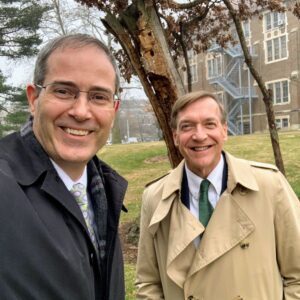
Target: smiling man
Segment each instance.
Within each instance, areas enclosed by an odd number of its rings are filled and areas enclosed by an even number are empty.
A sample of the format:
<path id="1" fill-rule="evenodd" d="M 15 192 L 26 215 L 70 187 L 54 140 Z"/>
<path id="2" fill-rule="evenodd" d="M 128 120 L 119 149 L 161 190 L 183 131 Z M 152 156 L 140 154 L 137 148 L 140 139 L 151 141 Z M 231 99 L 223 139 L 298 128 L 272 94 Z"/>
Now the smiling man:
<path id="1" fill-rule="evenodd" d="M 96 157 L 96 153 L 106 144 L 118 106 L 117 94 L 119 87 L 119 77 L 115 61 L 107 47 L 95 38 L 82 34 L 76 34 L 60 37 L 51 41 L 40 51 L 36 61 L 33 83 L 28 85 L 26 90 L 31 116 L 30 120 L 21 128 L 20 132 L 11 134 L 0 141 L 0 285 L 0 298 L 10 300 L 19 299 L 42 300 L 84 300 L 124 300 L 123 262 L 118 233 L 119 218 L 127 185 L 126 181 L 107 165 Z"/>
<path id="2" fill-rule="evenodd" d="M 300 208 L 299 201 L 287 181 L 275 166 L 239 159 L 222 150 L 227 137 L 226 115 L 222 106 L 214 94 L 204 91 L 200 91 L 185 95 L 177 100 L 172 109 L 171 124 L 175 144 L 179 149 L 184 159 L 177 167 L 164 177 L 149 184 L 143 195 L 139 248 L 137 267 L 137 299 L 196 300 L 295 300 L 300 298 Z"/>

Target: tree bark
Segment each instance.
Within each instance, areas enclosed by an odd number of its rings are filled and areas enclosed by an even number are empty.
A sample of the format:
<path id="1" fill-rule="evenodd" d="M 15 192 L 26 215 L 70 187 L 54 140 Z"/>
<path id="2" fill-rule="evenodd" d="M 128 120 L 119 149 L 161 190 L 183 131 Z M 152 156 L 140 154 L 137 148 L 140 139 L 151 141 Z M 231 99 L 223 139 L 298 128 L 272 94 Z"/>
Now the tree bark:
<path id="1" fill-rule="evenodd" d="M 181 78 L 170 55 L 164 32 L 155 8 L 150 2 L 146 2 L 142 0 L 137 0 L 124 12 L 118 18 L 114 15 L 107 13 L 103 21 L 106 28 L 120 43 L 128 56 L 135 71 L 140 79 L 146 94 L 149 99 L 164 135 L 164 139 L 167 145 L 169 157 L 172 167 L 176 167 L 183 158 L 174 144 L 172 131 L 169 125 L 172 105 L 177 99 L 181 95 L 185 92 Z"/>

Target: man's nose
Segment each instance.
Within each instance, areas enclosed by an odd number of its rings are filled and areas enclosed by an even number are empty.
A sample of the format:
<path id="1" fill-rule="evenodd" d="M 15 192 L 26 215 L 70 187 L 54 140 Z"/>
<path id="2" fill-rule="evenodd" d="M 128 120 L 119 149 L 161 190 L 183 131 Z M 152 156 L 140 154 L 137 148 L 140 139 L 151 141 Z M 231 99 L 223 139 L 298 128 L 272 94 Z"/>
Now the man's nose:
<path id="1" fill-rule="evenodd" d="M 195 140 L 202 140 L 206 138 L 207 138 L 207 133 L 206 129 L 202 126 L 201 125 L 197 125 L 195 128 L 194 132 L 193 133 L 192 138 Z"/>
<path id="2" fill-rule="evenodd" d="M 72 102 L 72 107 L 70 108 L 69 113 L 71 115 L 76 119 L 79 120 L 83 120 L 87 119 L 91 117 L 91 109 L 88 97 L 88 94 L 85 92 L 80 92 L 74 100 L 73 104 Z"/>

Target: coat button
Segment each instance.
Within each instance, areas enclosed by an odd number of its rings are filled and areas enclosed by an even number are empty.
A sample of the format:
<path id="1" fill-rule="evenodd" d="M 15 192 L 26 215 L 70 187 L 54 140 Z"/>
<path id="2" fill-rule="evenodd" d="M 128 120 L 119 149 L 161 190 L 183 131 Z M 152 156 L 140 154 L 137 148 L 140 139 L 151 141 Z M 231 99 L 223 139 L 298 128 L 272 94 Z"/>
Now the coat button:
<path id="1" fill-rule="evenodd" d="M 189 296 L 188 296 L 187 300 L 193 300 L 195 298 L 191 295 Z"/>
<path id="2" fill-rule="evenodd" d="M 241 249 L 243 249 L 244 250 L 249 248 L 250 244 L 248 240 L 246 239 L 242 241 L 241 240 L 240 245 Z"/>

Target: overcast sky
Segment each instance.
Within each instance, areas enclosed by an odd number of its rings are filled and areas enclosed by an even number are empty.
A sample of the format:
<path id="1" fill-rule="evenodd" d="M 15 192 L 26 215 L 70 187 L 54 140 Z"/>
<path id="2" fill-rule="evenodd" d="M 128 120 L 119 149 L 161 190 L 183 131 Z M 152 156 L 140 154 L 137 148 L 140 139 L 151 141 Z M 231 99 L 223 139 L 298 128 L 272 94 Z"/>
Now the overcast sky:
<path id="1" fill-rule="evenodd" d="M 3 58 L 0 57 L 0 68 L 5 76 L 7 77 L 7 82 L 12 85 L 21 87 L 25 87 L 27 83 L 31 82 L 32 78 L 33 71 L 35 59 L 35 57 L 27 59 L 19 60 L 14 61 Z M 130 94 L 138 95 L 141 97 L 145 98 L 144 94 L 140 88 L 140 90 L 136 89 L 127 90 L 127 95 L 130 96 Z M 75 4 L 74 0 L 65 0 L 68 6 Z M 176 2 L 189 2 L 186 0 L 179 0 Z M 137 84 L 133 82 L 132 86 L 137 86 Z M 45 3 L 48 0 L 44 0 Z"/>
<path id="2" fill-rule="evenodd" d="M 24 86 L 29 82 L 31 81 L 33 72 L 34 64 L 34 58 L 14 61 L 3 58 L 0 58 L 0 68 L 3 73 L 7 78 L 7 82 L 11 85 L 18 86 Z"/>

